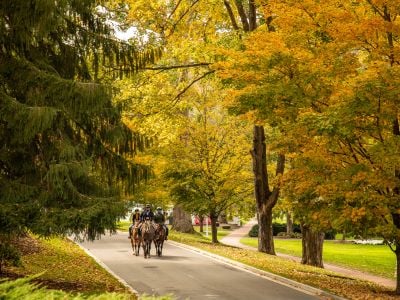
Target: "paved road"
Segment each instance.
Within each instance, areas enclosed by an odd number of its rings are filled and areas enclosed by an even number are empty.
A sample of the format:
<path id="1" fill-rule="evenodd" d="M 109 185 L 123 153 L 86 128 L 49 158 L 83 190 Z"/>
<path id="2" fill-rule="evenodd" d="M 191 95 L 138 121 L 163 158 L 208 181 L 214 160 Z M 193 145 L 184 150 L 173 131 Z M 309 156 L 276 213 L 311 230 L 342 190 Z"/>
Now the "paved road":
<path id="1" fill-rule="evenodd" d="M 153 295 L 164 295 L 172 292 L 177 299 L 189 299 L 193 300 L 202 299 L 250 299 L 254 300 L 261 299 L 265 300 L 272 299 L 276 300 L 283 299 L 320 299 L 315 296 L 306 294 L 301 291 L 285 286 L 262 277 L 236 268 L 190 250 L 171 244 L 167 241 L 164 245 L 163 257 L 153 256 L 149 259 L 145 259 L 141 256 L 137 257 L 133 255 L 126 233 L 119 233 L 112 236 L 107 236 L 95 242 L 85 242 L 81 244 L 94 256 L 141 294 L 142 293 Z M 152 247 L 152 254 L 156 253 Z"/>

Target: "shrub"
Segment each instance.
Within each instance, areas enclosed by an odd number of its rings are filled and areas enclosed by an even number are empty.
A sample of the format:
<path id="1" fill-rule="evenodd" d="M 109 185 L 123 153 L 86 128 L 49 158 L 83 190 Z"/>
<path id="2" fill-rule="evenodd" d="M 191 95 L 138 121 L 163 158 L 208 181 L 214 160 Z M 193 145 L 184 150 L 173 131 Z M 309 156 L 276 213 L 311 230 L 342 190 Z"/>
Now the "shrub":
<path id="1" fill-rule="evenodd" d="M 273 235 L 276 236 L 280 233 L 282 232 L 286 233 L 286 224 L 277 223 L 273 223 L 272 226 L 273 231 Z"/>
<path id="2" fill-rule="evenodd" d="M 286 235 L 286 224 L 277 223 L 273 223 L 272 225 L 273 229 L 273 235 L 278 237 L 279 233 L 285 233 Z M 296 224 L 294 224 L 293 227 L 293 236 L 296 238 L 301 237 L 301 232 L 300 225 Z M 258 237 L 258 230 L 259 228 L 258 224 L 255 224 L 251 229 L 248 234 L 251 237 Z"/>
<path id="3" fill-rule="evenodd" d="M 329 230 L 325 232 L 325 240 L 333 240 L 335 239 L 336 231 L 334 230 Z"/>
<path id="4" fill-rule="evenodd" d="M 248 234 L 251 237 L 258 237 L 258 232 L 259 226 L 260 225 L 257 224 L 253 225 Z"/>
<path id="5" fill-rule="evenodd" d="M 4 266 L 9 263 L 15 266 L 19 265 L 20 263 L 20 254 L 16 248 L 12 245 L 7 243 L 0 242 L 0 273 L 1 273 Z"/>
<path id="6" fill-rule="evenodd" d="M 277 234 L 278 237 L 285 238 L 300 238 L 302 237 L 301 233 L 295 232 L 288 234 L 285 232 L 281 232 Z"/>

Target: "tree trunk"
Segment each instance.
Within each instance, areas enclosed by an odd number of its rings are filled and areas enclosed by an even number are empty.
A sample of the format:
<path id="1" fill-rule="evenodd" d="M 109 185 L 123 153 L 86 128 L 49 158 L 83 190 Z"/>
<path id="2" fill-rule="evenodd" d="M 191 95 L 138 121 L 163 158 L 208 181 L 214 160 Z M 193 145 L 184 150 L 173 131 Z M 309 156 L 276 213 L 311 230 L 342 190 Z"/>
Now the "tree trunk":
<path id="1" fill-rule="evenodd" d="M 268 180 L 265 137 L 263 126 L 254 126 L 254 131 L 253 148 L 251 152 L 253 160 L 253 169 L 254 177 L 255 195 L 257 207 L 259 230 L 259 234 L 258 238 L 259 242 L 258 247 L 258 251 L 270 254 L 275 255 L 272 232 L 272 210 L 278 200 L 280 189 L 280 184 L 278 183 L 271 192 L 269 187 Z M 276 171 L 276 175 L 283 174 L 284 170 L 285 156 L 279 153 L 278 157 Z"/>
<path id="2" fill-rule="evenodd" d="M 308 225 L 301 225 L 302 233 L 302 259 L 301 263 L 322 268 L 323 268 L 323 261 L 322 256 L 324 237 L 324 233 L 322 232 L 312 230 Z"/>
<path id="3" fill-rule="evenodd" d="M 210 215 L 211 223 L 212 239 L 212 243 L 219 243 L 217 236 L 217 227 L 218 215 L 214 214 L 216 213 L 211 212 Z"/>
<path id="4" fill-rule="evenodd" d="M 396 290 L 396 294 L 399 295 L 400 293 L 400 280 L 399 276 L 400 272 L 400 244 L 397 243 L 395 251 L 394 250 L 396 257 Z"/>
<path id="5" fill-rule="evenodd" d="M 200 215 L 199 218 L 199 230 L 202 234 L 204 232 L 204 228 L 203 224 L 204 220 L 205 219 L 203 215 Z"/>
<path id="6" fill-rule="evenodd" d="M 258 251 L 267 253 L 272 255 L 276 255 L 274 248 L 273 232 L 272 227 L 272 209 L 269 209 L 265 204 L 261 212 L 259 212 L 258 217 L 259 230 L 258 241 Z"/>
<path id="7" fill-rule="evenodd" d="M 346 229 L 343 230 L 343 235 L 341 241 L 344 242 L 345 242 L 346 238 Z"/>
<path id="8" fill-rule="evenodd" d="M 396 262 L 397 266 L 396 271 L 396 294 L 400 294 L 400 241 L 396 239 L 395 245 L 396 243 L 395 255 L 396 253 Z M 396 118 L 393 122 L 393 133 L 396 137 L 400 137 L 400 126 L 398 118 Z M 400 214 L 396 213 L 392 213 L 393 223 L 399 231 L 400 227 Z M 399 180 L 400 180 L 400 171 L 399 166 L 396 166 L 394 173 L 395 178 Z M 396 186 L 393 191 L 395 195 L 400 196 L 400 187 Z"/>
<path id="9" fill-rule="evenodd" d="M 293 233 L 293 222 L 291 214 L 288 210 L 286 213 L 287 227 L 287 235 L 289 235 Z"/>
<path id="10" fill-rule="evenodd" d="M 191 220 L 191 216 L 189 213 L 185 212 L 181 206 L 177 205 L 173 208 L 173 220 L 172 229 L 173 229 L 180 232 L 187 233 L 194 233 L 193 225 L 192 224 Z"/>

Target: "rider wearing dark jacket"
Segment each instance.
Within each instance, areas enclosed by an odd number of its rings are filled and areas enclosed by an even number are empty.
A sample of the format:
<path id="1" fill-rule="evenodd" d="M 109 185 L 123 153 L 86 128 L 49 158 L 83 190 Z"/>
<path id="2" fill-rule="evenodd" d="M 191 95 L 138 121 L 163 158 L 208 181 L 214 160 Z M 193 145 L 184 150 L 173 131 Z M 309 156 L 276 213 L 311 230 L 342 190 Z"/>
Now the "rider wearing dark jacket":
<path id="1" fill-rule="evenodd" d="M 143 222 L 148 218 L 151 220 L 153 220 L 154 216 L 154 213 L 151 211 L 150 204 L 146 204 L 146 208 L 142 213 L 140 216 L 140 221 Z"/>
<path id="2" fill-rule="evenodd" d="M 166 235 L 165 240 L 167 240 L 168 234 L 168 228 L 165 224 L 165 217 L 163 213 L 162 214 L 162 209 L 161 207 L 157 207 L 157 210 L 155 215 L 154 216 L 154 222 L 157 224 L 161 224 L 164 228 L 166 232 Z"/>

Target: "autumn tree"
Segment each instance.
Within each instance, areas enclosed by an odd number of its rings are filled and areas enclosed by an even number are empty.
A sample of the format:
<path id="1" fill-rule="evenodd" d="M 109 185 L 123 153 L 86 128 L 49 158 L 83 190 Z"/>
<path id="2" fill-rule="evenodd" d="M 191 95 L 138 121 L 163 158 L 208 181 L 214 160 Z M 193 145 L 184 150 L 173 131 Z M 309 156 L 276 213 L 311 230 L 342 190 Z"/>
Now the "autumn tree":
<path id="1" fill-rule="evenodd" d="M 171 163 L 165 174 L 172 184 L 171 192 L 175 199 L 180 204 L 188 211 L 195 212 L 209 216 L 211 220 L 212 232 L 212 241 L 217 244 L 217 224 L 218 216 L 234 204 L 245 206 L 252 193 L 250 170 L 250 160 L 243 159 L 248 151 L 248 139 L 246 123 L 226 114 L 218 103 L 218 92 L 203 84 L 198 88 L 198 99 L 190 111 L 186 125 L 175 143 L 175 147 L 171 151 Z"/>
<path id="2" fill-rule="evenodd" d="M 243 36 L 257 28 L 257 15 L 255 2 L 233 1 L 224 1 L 224 4 L 210 1 L 171 1 L 167 3 L 156 1 L 129 1 L 130 9 L 129 15 L 131 20 L 143 28 L 156 33 L 163 41 L 167 47 L 166 56 L 171 57 L 168 63 L 171 67 L 178 66 L 196 67 L 201 66 L 205 67 L 215 60 L 215 56 L 206 53 L 215 53 L 214 49 L 215 45 L 220 45 L 230 46 Z M 255 139 L 253 152 L 257 205 L 261 223 L 260 232 L 260 251 L 274 253 L 272 235 L 272 209 L 278 198 L 279 184 L 270 189 L 267 184 L 266 161 L 263 123 L 258 123 L 254 129 Z M 187 88 L 214 71 L 206 69 L 196 73 L 192 72 L 190 77 L 184 71 L 181 78 L 187 77 Z M 284 157 L 281 152 L 278 158 L 279 173 L 283 171 Z M 182 93 L 180 93 L 174 99 L 173 103 L 180 101 Z M 272 19 L 268 18 L 262 22 L 269 24 Z M 181 92 L 188 91 L 185 86 Z M 170 68 L 165 65 L 165 69 Z"/>
<path id="3" fill-rule="evenodd" d="M 396 17 L 399 13 L 399 1 L 359 1 L 355 2 L 341 1 L 328 1 L 323 5 L 313 1 L 301 4 L 290 1 L 282 1 L 285 9 L 302 16 L 303 29 L 305 19 L 309 22 L 328 45 L 333 45 L 336 49 L 330 48 L 322 58 L 321 65 L 335 72 L 338 80 L 331 80 L 334 84 L 334 88 L 320 109 L 304 111 L 299 119 L 320 142 L 326 150 L 326 159 L 337 161 L 333 175 L 327 176 L 325 189 L 315 189 L 325 202 L 329 198 L 330 205 L 340 211 L 343 216 L 337 219 L 342 227 L 349 223 L 354 231 L 363 236 L 374 234 L 382 235 L 396 255 L 399 269 L 399 219 L 397 202 L 399 198 L 399 167 L 398 154 L 399 148 L 398 75 L 398 57 L 399 45 L 397 41 L 399 23 Z M 336 64 L 332 64 L 334 54 L 338 59 Z M 399 283 L 395 291 L 400 293 Z M 309 63 L 310 68 L 315 64 Z M 300 26 L 296 29 L 301 32 Z"/>
<path id="4" fill-rule="evenodd" d="M 398 135 L 399 131 L 397 101 L 397 25 L 398 1 L 359 1 L 355 2 L 341 1 L 327 1 L 322 4 L 316 1 L 269 1 L 265 7 L 267 16 L 272 10 L 276 16 L 272 24 L 277 32 L 271 44 L 271 36 L 262 31 L 255 33 L 253 41 L 263 43 L 263 47 L 249 47 L 247 60 L 257 67 L 265 65 L 274 71 L 254 73 L 260 77 L 241 77 L 264 85 L 263 90 L 247 86 L 250 95 L 267 95 L 268 102 L 242 101 L 245 106 L 263 111 L 272 110 L 284 114 L 283 120 L 293 118 L 294 122 L 279 123 L 279 127 L 289 129 L 286 125 L 297 124 L 286 133 L 298 146 L 298 161 L 305 160 L 305 154 L 309 155 L 309 164 L 301 164 L 301 168 L 307 168 L 311 173 L 300 182 L 302 186 L 313 177 L 321 177 L 320 187 L 309 185 L 311 193 L 304 203 L 321 202 L 323 210 L 333 208 L 342 213 L 342 225 L 351 222 L 354 229 L 366 236 L 370 233 L 381 234 L 397 254 L 398 244 L 397 206 L 398 192 Z M 331 159 L 336 164 L 328 168 L 336 176 L 322 172 L 324 168 L 315 168 L 317 160 L 323 160 L 321 166 L 330 166 L 326 162 Z M 270 85 L 266 90 L 264 82 L 268 83 L 277 78 L 285 79 Z M 309 145 L 299 143 L 293 133 L 305 140 Z M 267 49 L 264 53 L 256 49 Z"/>
<path id="5" fill-rule="evenodd" d="M 100 84 L 97 77 L 99 73 L 108 71 L 116 76 L 133 73 L 148 62 L 153 60 L 156 54 L 152 51 L 139 51 L 130 45 L 116 40 L 101 14 L 97 14 L 96 1 L 87 0 L 77 1 L 5 1 L 0 3 L 0 95 L 0 137 L 1 141 L 0 158 L 0 244 L 6 247 L 12 238 L 30 231 L 40 235 L 84 234 L 86 238 L 93 239 L 107 230 L 115 230 L 115 220 L 124 214 L 124 206 L 119 196 L 120 190 L 131 192 L 135 183 L 148 175 L 148 169 L 127 160 L 143 147 L 144 138 L 131 132 L 121 121 L 121 108 L 112 104 L 112 91 L 109 86 Z M 119 182 L 124 184 L 118 192 Z"/>
<path id="6" fill-rule="evenodd" d="M 191 107 L 191 93 L 193 88 L 198 82 L 207 81 L 209 77 L 214 71 L 209 68 L 213 56 L 205 49 L 215 41 L 215 28 L 221 24 L 218 10 L 210 10 L 211 5 L 216 8 L 217 4 L 210 1 L 173 1 L 166 3 L 158 1 L 126 1 L 130 7 L 127 11 L 127 22 L 137 27 L 142 32 L 151 39 L 156 40 L 164 45 L 164 55 L 157 65 L 150 67 L 140 76 L 142 80 L 128 83 L 123 80 L 119 85 L 124 95 L 124 103 L 129 103 L 125 116 L 132 127 L 140 131 L 155 137 L 157 150 L 152 153 L 156 153 L 157 159 L 152 159 L 157 168 L 161 170 L 165 160 L 165 154 L 175 145 L 171 142 L 181 130 L 182 123 Z M 173 227 L 178 230 L 193 231 L 190 215 L 184 212 L 181 206 L 175 206 L 174 211 L 174 222 Z M 156 177 L 162 187 L 166 190 L 161 177 Z M 137 118 L 131 120 L 131 116 L 140 116 Z M 139 89 L 131 89 L 132 85 Z"/>
<path id="7" fill-rule="evenodd" d="M 307 129 L 297 127 L 298 118 L 303 111 L 308 109 L 319 111 L 325 107 L 325 100 L 330 95 L 335 82 L 337 73 L 341 74 L 345 72 L 344 68 L 339 71 L 334 68 L 335 64 L 341 65 L 347 63 L 352 66 L 352 56 L 347 57 L 338 55 L 342 48 L 332 43 L 321 33 L 318 24 L 303 12 L 304 16 L 287 5 L 273 2 L 268 5 L 263 6 L 265 19 L 270 18 L 270 22 L 264 25 L 246 38 L 242 49 L 238 51 L 226 50 L 225 54 L 228 60 L 219 64 L 219 75 L 231 82 L 234 89 L 230 95 L 234 100 L 232 109 L 237 113 L 242 114 L 252 112 L 257 120 L 263 120 L 275 130 L 270 135 L 270 149 L 275 151 L 277 164 L 276 173 L 276 186 L 270 191 L 267 174 L 258 178 L 267 178 L 262 187 L 270 195 L 269 200 L 272 205 L 266 206 L 269 216 L 274 205 L 281 186 L 280 179 L 285 167 L 285 153 L 299 152 L 309 141 Z M 304 224 L 304 232 L 310 226 Z M 264 145 L 258 152 L 262 154 Z M 321 69 L 322 64 L 326 69 Z M 304 234 L 304 239 L 309 235 Z"/>

